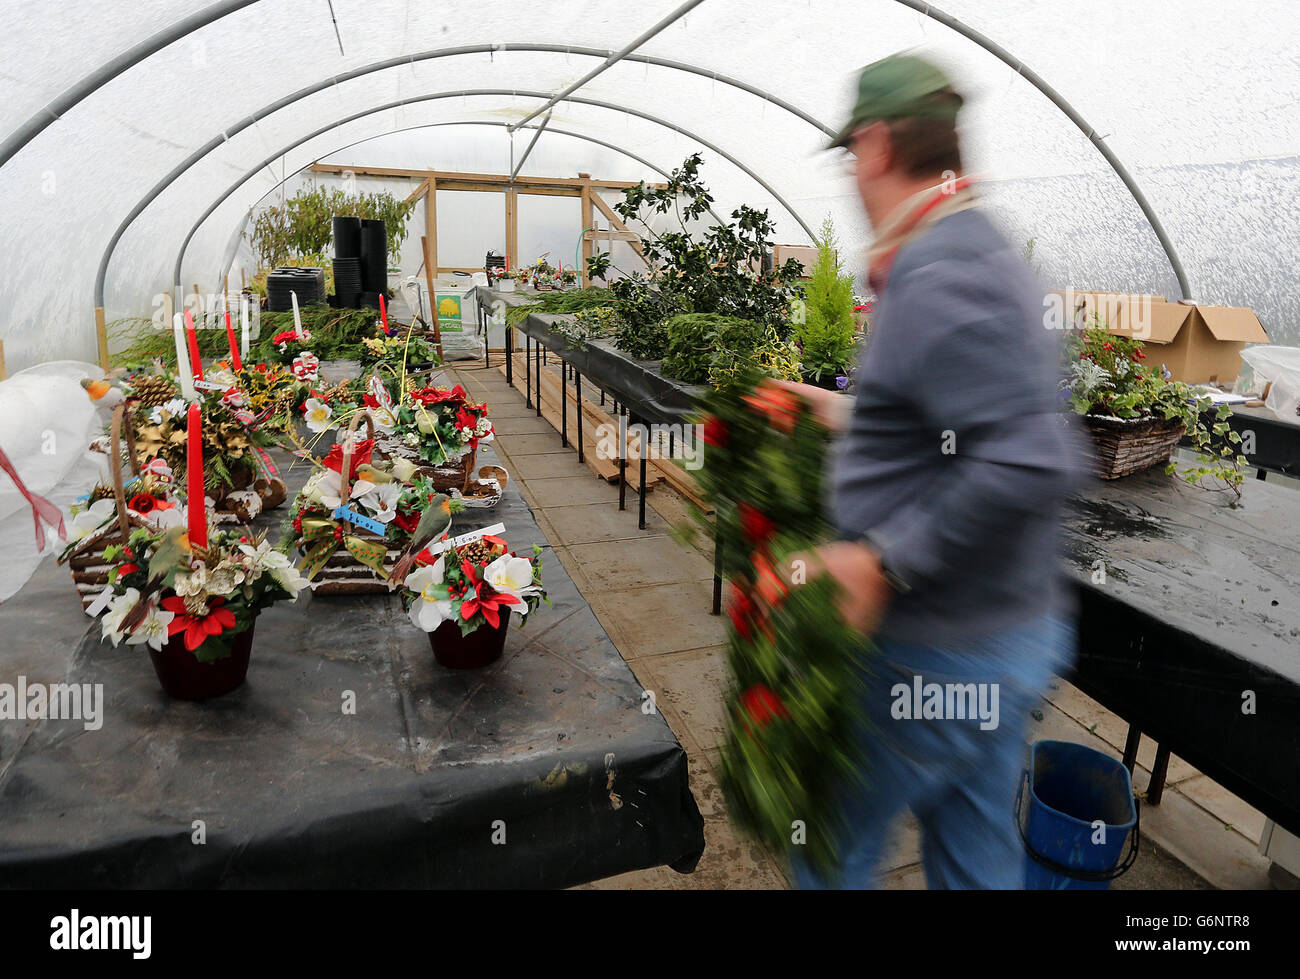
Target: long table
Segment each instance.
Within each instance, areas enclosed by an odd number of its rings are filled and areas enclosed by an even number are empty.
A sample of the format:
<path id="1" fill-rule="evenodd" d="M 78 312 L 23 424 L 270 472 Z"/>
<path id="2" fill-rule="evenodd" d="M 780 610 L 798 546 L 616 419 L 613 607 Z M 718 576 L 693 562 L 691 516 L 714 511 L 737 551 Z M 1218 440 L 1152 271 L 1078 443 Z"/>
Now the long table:
<path id="1" fill-rule="evenodd" d="M 1300 499 L 1288 488 L 1255 480 L 1246 481 L 1240 506 L 1230 492 L 1211 493 L 1191 486 L 1158 470 L 1093 486 L 1071 502 L 1064 524 L 1068 575 L 1080 598 L 1080 654 L 1071 681 L 1131 724 L 1124 761 L 1132 768 L 1142 732 L 1160 742 L 1147 801 L 1158 803 L 1171 750 L 1293 832 L 1300 834 L 1300 523 L 1293 518 Z M 528 345 L 527 356 L 541 358 L 543 348 L 646 417 L 677 423 L 688 414 L 696 390 L 664 377 L 653 362 L 635 361 L 602 340 L 576 350 L 552 329 L 557 317 L 530 314 L 516 326 Z M 1257 450 L 1250 461 L 1278 472 L 1300 472 L 1300 428 L 1257 409 L 1238 409 L 1231 424 L 1241 432 L 1254 426 Z M 535 294 L 479 292 L 485 311 L 535 300 Z"/>
<path id="2" fill-rule="evenodd" d="M 83 720 L 0 720 L 0 887 L 563 887 L 655 865 L 691 872 L 703 850 L 703 821 L 689 788 L 685 753 L 660 715 L 644 711 L 643 691 L 547 543 L 522 497 L 511 486 L 496 509 L 458 514 L 456 533 L 501 521 L 513 549 L 543 546 L 543 577 L 554 607 L 542 606 L 524 628 L 512 623 L 503 658 L 482 670 L 454 671 L 436 665 L 427 640 L 389 595 L 313 598 L 303 607 L 280 604 L 259 616 L 248 683 L 222 698 L 197 704 L 166 699 L 141 647 L 110 647 L 81 612 L 68 571 L 47 561 L 24 590 L 0 608 L 0 682 L 102 684 L 102 727 L 90 731 Z M 301 463 L 289 480 L 299 486 L 305 474 Z"/>

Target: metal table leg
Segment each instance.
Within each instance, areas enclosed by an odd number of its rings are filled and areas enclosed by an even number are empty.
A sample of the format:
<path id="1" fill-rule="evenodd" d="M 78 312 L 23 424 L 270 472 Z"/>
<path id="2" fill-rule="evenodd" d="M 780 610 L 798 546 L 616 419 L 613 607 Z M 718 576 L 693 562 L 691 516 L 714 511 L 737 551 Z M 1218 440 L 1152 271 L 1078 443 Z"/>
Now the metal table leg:
<path id="1" fill-rule="evenodd" d="M 1122 762 L 1129 771 L 1131 776 L 1134 769 L 1142 732 L 1135 724 L 1130 723 L 1125 745 Z"/>
<path id="2" fill-rule="evenodd" d="M 506 378 L 508 386 L 513 387 L 513 372 L 512 329 L 508 324 L 505 329 L 505 337 L 504 341 L 505 349 Z"/>
<path id="3" fill-rule="evenodd" d="M 568 448 L 567 431 L 567 365 L 565 361 L 561 360 L 561 432 L 561 447 Z"/>
<path id="4" fill-rule="evenodd" d="M 1159 743 L 1147 793 L 1146 800 L 1148 804 L 1154 806 L 1160 803 L 1165 785 L 1170 754 L 1170 748 L 1166 745 Z"/>
<path id="5" fill-rule="evenodd" d="M 532 407 L 532 371 L 531 367 L 532 361 L 532 353 L 531 349 L 532 343 L 531 338 L 525 332 L 525 356 L 526 378 L 526 407 Z"/>
<path id="6" fill-rule="evenodd" d="M 626 427 L 624 414 L 621 410 L 618 416 L 619 440 L 619 511 L 625 510 L 626 474 L 627 457 L 626 448 Z"/>
<path id="7" fill-rule="evenodd" d="M 536 416 L 541 418 L 541 402 L 542 398 L 541 389 L 541 383 L 543 346 L 540 341 L 535 342 L 536 358 L 535 368 L 536 382 L 536 397 L 535 401 L 536 411 Z"/>
<path id="8" fill-rule="evenodd" d="M 641 426 L 638 434 L 639 444 L 638 456 L 639 460 L 639 505 L 638 528 L 642 530 L 646 529 L 646 504 L 647 482 L 648 447 L 649 434 L 646 426 L 633 416 L 637 420 L 633 423 Z"/>
<path id="9" fill-rule="evenodd" d="M 581 383 L 581 374 L 574 369 L 574 374 L 577 408 L 577 428 L 578 458 L 580 463 L 585 463 L 583 433 L 583 413 Z"/>
<path id="10" fill-rule="evenodd" d="M 722 544 L 720 535 L 715 529 L 714 542 L 714 564 L 712 614 L 721 615 L 722 593 L 721 560 L 721 550 Z"/>

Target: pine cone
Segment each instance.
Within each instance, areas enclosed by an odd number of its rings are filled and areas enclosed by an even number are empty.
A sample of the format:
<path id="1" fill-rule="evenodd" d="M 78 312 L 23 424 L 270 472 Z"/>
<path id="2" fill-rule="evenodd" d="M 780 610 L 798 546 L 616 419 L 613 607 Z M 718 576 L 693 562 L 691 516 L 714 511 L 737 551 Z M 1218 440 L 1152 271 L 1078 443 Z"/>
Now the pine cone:
<path id="1" fill-rule="evenodd" d="M 467 560 L 478 567 L 490 563 L 493 558 L 492 549 L 480 538 L 458 548 L 458 553 L 462 560 Z"/>
<path id="2" fill-rule="evenodd" d="M 132 379 L 132 399 L 137 401 L 142 407 L 155 407 L 160 406 L 177 397 L 177 391 L 174 385 L 165 377 L 158 375 L 145 375 Z"/>
<path id="3" fill-rule="evenodd" d="M 93 503 L 103 499 L 113 498 L 115 494 L 113 487 L 101 484 L 97 484 L 91 492 L 90 495 L 89 503 Z"/>

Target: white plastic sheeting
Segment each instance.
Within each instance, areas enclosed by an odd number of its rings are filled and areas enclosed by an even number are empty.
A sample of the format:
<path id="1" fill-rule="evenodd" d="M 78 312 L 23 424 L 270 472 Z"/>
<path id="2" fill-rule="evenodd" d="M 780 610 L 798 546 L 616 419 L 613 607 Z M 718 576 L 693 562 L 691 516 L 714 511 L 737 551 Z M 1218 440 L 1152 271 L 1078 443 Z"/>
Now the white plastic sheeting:
<path id="1" fill-rule="evenodd" d="M 187 249 L 181 281 L 215 291 L 248 208 L 313 160 L 375 165 L 380 147 L 388 165 L 509 173 L 513 140 L 497 123 L 518 121 L 601 61 L 571 49 L 618 50 L 679 6 L 679 0 L 497 4 L 408 0 L 333 0 L 343 54 L 325 0 L 259 0 L 179 39 L 109 81 L 55 121 L 0 168 L 0 218 L 5 254 L 0 290 L 0 332 L 11 369 L 58 357 L 94 358 L 94 275 L 114 231 L 155 184 L 210 139 L 220 144 L 171 183 L 127 229 L 114 250 L 105 283 L 107 318 L 149 314 L 154 296 L 171 287 L 178 248 L 199 216 L 233 184 L 240 186 L 200 227 Z M 852 259 L 870 236 L 838 153 L 824 153 L 825 133 L 772 102 L 712 78 L 729 76 L 778 97 L 832 128 L 846 117 L 855 69 L 888 53 L 911 48 L 948 66 L 971 101 L 963 116 L 969 169 L 980 174 L 1011 235 L 1035 241 L 1034 258 L 1048 284 L 1179 295 L 1169 261 L 1131 197 L 1084 134 L 1017 72 L 961 35 L 897 0 L 795 1 L 707 0 L 636 52 L 699 67 L 703 75 L 626 59 L 573 94 L 617 109 L 572 100 L 557 105 L 550 125 L 616 145 L 669 170 L 706 139 L 758 175 L 813 228 L 830 212 Z M 1196 299 L 1254 306 L 1276 342 L 1300 343 L 1300 322 L 1291 302 L 1300 202 L 1300 7 L 1261 0 L 941 0 L 934 6 L 997 42 L 1046 79 L 1095 127 L 1141 185 L 1183 259 Z M 9 0 L 0 10 L 0 134 L 9 134 L 107 61 L 216 0 Z M 578 137 L 543 134 L 523 174 L 659 180 L 639 161 Z M 782 242 L 807 240 L 800 223 L 746 172 L 704 149 L 707 179 L 724 214 L 741 202 L 770 207 Z M 327 86 L 234 133 L 236 122 L 291 94 L 348 71 L 406 55 L 415 60 Z M 472 45 L 557 45 L 555 52 L 482 51 L 432 59 L 419 55 Z M 514 154 L 522 154 L 532 132 L 514 135 Z M 466 90 L 510 93 L 428 98 Z M 445 229 L 441 248 L 456 250 L 453 229 Z M 269 157 L 276 161 L 245 181 L 245 173 Z M 327 130 L 282 154 L 285 147 L 318 130 Z"/>

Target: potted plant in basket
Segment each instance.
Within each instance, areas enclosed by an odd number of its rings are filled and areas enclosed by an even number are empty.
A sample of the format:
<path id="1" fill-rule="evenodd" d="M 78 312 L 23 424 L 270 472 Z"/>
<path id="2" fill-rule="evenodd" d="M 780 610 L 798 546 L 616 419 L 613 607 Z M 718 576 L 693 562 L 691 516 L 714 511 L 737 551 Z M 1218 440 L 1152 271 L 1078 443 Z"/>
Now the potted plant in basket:
<path id="1" fill-rule="evenodd" d="M 498 659 L 504 647 L 511 611 L 524 619 L 543 601 L 549 602 L 541 582 L 541 548 L 535 545 L 531 559 L 511 552 L 505 540 L 484 533 L 469 540 L 461 539 L 428 547 L 416 557 L 417 569 L 403 578 L 403 598 L 412 622 L 428 634 L 436 660 L 446 667 L 461 669 L 483 667 Z"/>
<path id="2" fill-rule="evenodd" d="M 1231 488 L 1239 498 L 1244 474 L 1239 467 L 1247 461 L 1237 448 L 1241 435 L 1229 429 L 1226 419 L 1231 410 L 1223 404 L 1211 413 L 1212 399 L 1198 395 L 1185 383 L 1173 381 L 1163 364 L 1158 370 L 1148 362 L 1142 342 L 1108 332 L 1095 313 L 1092 326 L 1068 338 L 1066 376 L 1061 383 L 1061 398 L 1081 420 L 1096 449 L 1096 474 L 1111 480 L 1167 462 L 1166 470 L 1205 488 Z M 1199 464 L 1179 469 L 1170 456 L 1184 434 L 1189 436 Z"/>
<path id="3" fill-rule="evenodd" d="M 278 601 L 295 598 L 307 583 L 285 555 L 273 549 L 262 534 L 215 529 L 204 543 L 192 540 L 186 527 L 174 527 L 160 533 L 141 526 L 122 544 L 110 545 L 104 555 L 112 566 L 107 587 L 89 610 L 93 615 L 103 614 L 102 635 L 114 644 L 146 645 L 165 693 L 180 699 L 200 700 L 224 694 L 243 683 L 247 671 L 257 613 Z"/>

